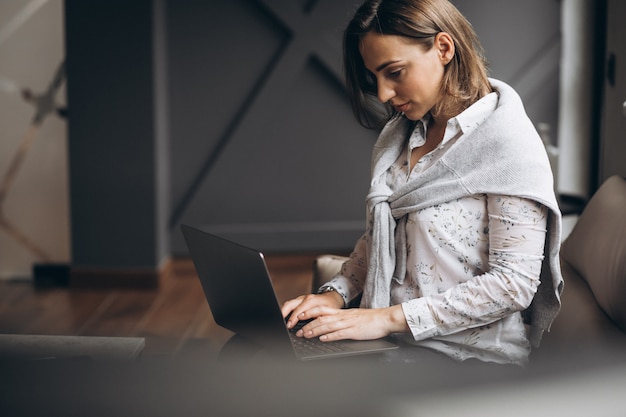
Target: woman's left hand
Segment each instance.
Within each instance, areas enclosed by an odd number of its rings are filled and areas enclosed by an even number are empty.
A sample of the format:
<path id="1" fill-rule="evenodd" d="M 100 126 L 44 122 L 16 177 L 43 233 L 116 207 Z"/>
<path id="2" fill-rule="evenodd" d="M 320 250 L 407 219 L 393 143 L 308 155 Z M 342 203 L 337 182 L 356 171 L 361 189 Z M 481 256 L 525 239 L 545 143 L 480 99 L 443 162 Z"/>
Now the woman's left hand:
<path id="1" fill-rule="evenodd" d="M 297 336 L 308 338 L 318 337 L 323 341 L 332 341 L 345 339 L 366 340 L 382 338 L 392 333 L 405 332 L 410 331 L 400 304 L 389 308 L 369 309 L 360 308 L 344 309 L 337 309 L 325 306 L 315 307 L 305 312 L 307 316 L 301 319 L 317 317 L 296 333 Z"/>

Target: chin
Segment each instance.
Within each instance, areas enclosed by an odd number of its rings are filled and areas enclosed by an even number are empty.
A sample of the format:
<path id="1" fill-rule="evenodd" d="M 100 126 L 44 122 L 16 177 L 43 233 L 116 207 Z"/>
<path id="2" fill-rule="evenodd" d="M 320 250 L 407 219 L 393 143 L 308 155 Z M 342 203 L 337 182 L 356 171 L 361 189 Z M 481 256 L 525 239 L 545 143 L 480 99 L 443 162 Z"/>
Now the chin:
<path id="1" fill-rule="evenodd" d="M 426 114 L 427 113 L 422 113 L 411 112 L 407 113 L 404 113 L 405 117 L 410 120 L 413 121 L 417 121 L 423 119 Z"/>

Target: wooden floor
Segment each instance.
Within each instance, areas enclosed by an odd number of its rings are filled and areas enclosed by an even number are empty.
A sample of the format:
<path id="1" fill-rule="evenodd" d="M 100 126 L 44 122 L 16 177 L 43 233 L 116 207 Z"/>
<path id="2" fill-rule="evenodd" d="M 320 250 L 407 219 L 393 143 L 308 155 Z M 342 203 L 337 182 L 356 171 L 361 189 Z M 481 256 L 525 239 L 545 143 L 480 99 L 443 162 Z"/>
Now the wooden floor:
<path id="1" fill-rule="evenodd" d="M 98 290 L 94 289 L 36 288 L 29 282 L 0 282 L 0 334 L 27 334 L 143 337 L 147 341 L 143 355 L 162 356 L 175 356 L 187 353 L 217 354 L 224 343 L 231 337 L 232 333 L 220 327 L 214 322 L 190 258 L 174 259 L 172 272 L 162 278 L 158 289 L 149 290 L 127 289 Z M 295 255 L 267 255 L 266 260 L 280 302 L 309 291 L 315 254 L 299 254 Z"/>

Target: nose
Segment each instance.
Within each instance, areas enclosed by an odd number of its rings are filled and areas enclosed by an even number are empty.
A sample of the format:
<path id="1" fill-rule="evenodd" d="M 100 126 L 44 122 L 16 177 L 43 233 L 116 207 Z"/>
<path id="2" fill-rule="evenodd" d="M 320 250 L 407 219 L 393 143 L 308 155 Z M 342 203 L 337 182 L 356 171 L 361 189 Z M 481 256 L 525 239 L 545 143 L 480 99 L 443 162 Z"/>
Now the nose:
<path id="1" fill-rule="evenodd" d="M 387 83 L 382 80 L 378 81 L 377 90 L 378 88 L 377 95 L 381 103 L 386 103 L 390 101 L 396 94 L 394 89 Z"/>

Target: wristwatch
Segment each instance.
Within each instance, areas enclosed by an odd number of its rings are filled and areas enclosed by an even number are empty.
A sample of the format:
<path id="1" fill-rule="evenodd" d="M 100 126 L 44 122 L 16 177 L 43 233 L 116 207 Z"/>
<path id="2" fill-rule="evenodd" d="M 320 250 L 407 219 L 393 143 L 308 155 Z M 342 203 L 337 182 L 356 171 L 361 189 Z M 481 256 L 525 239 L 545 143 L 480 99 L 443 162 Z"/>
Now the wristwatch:
<path id="1" fill-rule="evenodd" d="M 338 293 L 337 289 L 330 285 L 324 285 L 318 289 L 317 294 L 321 294 L 329 292 L 336 292 Z"/>
<path id="2" fill-rule="evenodd" d="M 322 294 L 330 292 L 335 292 L 340 295 L 343 300 L 344 304 L 343 308 L 346 308 L 347 306 L 344 295 L 341 294 L 337 289 L 330 285 L 326 285 L 328 284 L 322 286 L 318 289 L 317 294 Z"/>

